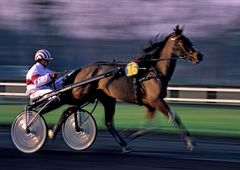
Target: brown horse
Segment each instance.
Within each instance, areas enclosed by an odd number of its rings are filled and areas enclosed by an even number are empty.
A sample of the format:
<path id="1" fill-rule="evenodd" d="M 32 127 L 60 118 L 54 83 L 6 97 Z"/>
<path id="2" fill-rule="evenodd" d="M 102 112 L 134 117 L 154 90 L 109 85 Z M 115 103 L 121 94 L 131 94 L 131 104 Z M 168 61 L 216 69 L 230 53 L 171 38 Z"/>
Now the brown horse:
<path id="1" fill-rule="evenodd" d="M 191 136 L 187 129 L 183 125 L 179 117 L 171 111 L 169 107 L 164 100 L 167 94 L 167 89 L 168 83 L 173 75 L 177 60 L 178 59 L 185 59 L 190 61 L 195 64 L 199 63 L 202 59 L 202 55 L 192 44 L 189 39 L 182 34 L 183 29 L 181 29 L 177 26 L 172 33 L 165 38 L 165 40 L 153 44 L 144 50 L 145 54 L 141 57 L 134 60 L 142 69 L 139 69 L 139 74 L 128 78 L 125 74 L 120 73 L 83 86 L 77 87 L 71 90 L 71 98 L 69 104 L 79 106 L 93 98 L 97 98 L 102 103 L 105 110 L 105 124 L 109 131 L 124 150 L 128 145 L 116 130 L 114 126 L 113 119 L 115 111 L 116 99 L 121 100 L 125 102 L 143 105 L 147 108 L 147 118 L 149 119 L 153 118 L 156 110 L 161 111 L 165 116 L 179 127 L 189 150 L 193 148 Z M 79 70 L 74 77 L 74 82 L 78 82 L 85 79 L 101 74 L 118 67 L 123 67 L 123 71 L 125 66 L 115 63 L 105 63 L 97 62 L 84 67 Z M 72 111 L 73 113 L 75 107 L 70 107 L 62 116 L 66 118 Z"/>

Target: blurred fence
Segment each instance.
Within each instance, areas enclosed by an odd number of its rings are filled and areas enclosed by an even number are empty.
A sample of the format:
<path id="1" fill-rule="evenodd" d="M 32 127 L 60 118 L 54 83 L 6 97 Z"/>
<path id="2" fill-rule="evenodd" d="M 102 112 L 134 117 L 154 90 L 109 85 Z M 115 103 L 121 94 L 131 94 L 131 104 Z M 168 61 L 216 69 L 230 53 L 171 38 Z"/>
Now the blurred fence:
<path id="1" fill-rule="evenodd" d="M 191 103 L 210 104 L 214 104 L 235 105 L 239 105 L 240 107 L 240 88 L 225 88 L 217 87 L 219 88 L 213 87 L 191 87 L 175 86 L 172 86 L 168 87 L 168 95 L 165 99 L 165 100 L 170 102 L 185 103 Z M 25 94 L 25 83 L 1 82 L 0 83 L 0 103 L 4 104 L 5 103 L 26 103 L 27 99 L 26 95 Z"/>
<path id="2" fill-rule="evenodd" d="M 25 94 L 25 83 L 21 83 L 7 82 L 0 82 L 0 103 L 4 104 L 11 103 L 11 104 L 16 103 L 25 103 L 27 102 L 27 98 Z"/>

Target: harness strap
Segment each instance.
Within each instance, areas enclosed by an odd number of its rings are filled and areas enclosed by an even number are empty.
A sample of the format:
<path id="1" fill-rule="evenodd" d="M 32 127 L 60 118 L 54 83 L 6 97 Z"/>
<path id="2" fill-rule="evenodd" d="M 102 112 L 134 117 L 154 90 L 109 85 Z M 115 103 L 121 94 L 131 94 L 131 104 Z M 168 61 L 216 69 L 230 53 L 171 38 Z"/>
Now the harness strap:
<path id="1" fill-rule="evenodd" d="M 155 67 L 152 67 L 148 69 L 147 70 L 144 74 L 144 75 L 145 76 L 140 78 L 139 74 L 133 77 L 134 90 L 135 94 L 136 103 L 139 105 L 143 105 L 142 99 L 143 95 L 143 93 L 141 89 L 142 86 L 141 85 L 142 82 L 145 81 L 152 79 L 161 79 L 163 81 L 169 81 L 167 77 L 162 76 Z M 146 75 L 150 72 L 152 72 L 155 74 L 153 75 Z"/>
<path id="2" fill-rule="evenodd" d="M 138 78 L 139 77 L 133 77 L 134 89 L 136 102 L 138 105 L 142 105 L 143 103 L 142 104 L 141 91 L 140 82 Z"/>
<path id="3" fill-rule="evenodd" d="M 155 74 L 152 76 L 148 76 L 146 73 L 145 76 L 139 79 L 139 82 L 141 82 L 149 80 L 154 78 L 154 79 L 162 77 L 160 75 L 154 67 L 151 67 L 148 71 L 147 73 L 152 72 Z"/>

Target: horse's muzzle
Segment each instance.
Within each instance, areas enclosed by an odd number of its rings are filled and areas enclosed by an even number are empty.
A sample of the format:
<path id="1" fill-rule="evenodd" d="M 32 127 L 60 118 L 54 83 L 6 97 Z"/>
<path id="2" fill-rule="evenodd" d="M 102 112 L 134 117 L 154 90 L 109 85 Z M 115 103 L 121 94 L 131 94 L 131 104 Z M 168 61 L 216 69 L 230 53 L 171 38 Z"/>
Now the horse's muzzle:
<path id="1" fill-rule="evenodd" d="M 202 61 L 204 56 L 202 56 L 204 55 L 199 52 L 195 52 L 194 57 L 194 59 L 192 61 L 193 64 L 197 64 L 201 62 Z"/>

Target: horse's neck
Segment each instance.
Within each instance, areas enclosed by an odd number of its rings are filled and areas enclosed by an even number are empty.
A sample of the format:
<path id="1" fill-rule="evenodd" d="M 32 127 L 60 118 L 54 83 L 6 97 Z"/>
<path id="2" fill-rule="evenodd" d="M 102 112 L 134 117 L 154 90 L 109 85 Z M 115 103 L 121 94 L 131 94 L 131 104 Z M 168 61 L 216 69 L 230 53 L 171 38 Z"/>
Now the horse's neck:
<path id="1" fill-rule="evenodd" d="M 176 64 L 176 60 L 161 60 L 163 61 L 158 61 L 157 66 L 157 68 L 161 76 L 165 77 L 168 80 L 170 80 L 174 72 Z"/>
<path id="2" fill-rule="evenodd" d="M 159 59 L 160 59 L 157 63 L 157 68 L 161 76 L 165 77 L 168 80 L 170 80 L 174 72 L 176 64 L 176 59 L 172 59 L 172 47 L 173 45 L 171 41 L 170 42 L 168 41 L 165 46 L 162 50 L 159 55 Z"/>

